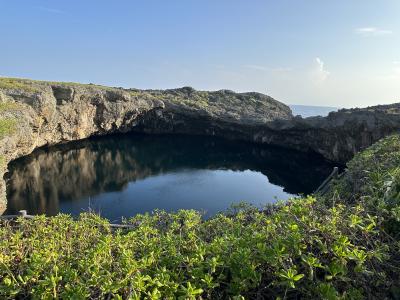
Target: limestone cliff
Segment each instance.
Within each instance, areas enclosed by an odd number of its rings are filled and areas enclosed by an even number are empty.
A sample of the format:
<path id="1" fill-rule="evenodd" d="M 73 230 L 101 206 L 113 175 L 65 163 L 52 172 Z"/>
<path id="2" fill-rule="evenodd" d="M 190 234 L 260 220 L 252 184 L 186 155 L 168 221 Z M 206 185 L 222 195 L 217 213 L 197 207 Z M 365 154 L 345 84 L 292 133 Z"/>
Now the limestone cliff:
<path id="1" fill-rule="evenodd" d="M 165 108 L 161 110 L 155 110 L 139 117 L 138 125 L 131 130 L 140 132 L 155 133 L 178 133 L 222 136 L 227 138 L 245 140 L 252 142 L 278 146 L 306 152 L 314 152 L 319 154 L 331 161 L 343 164 L 350 159 L 359 151 L 369 146 L 383 137 L 400 130 L 400 104 L 372 107 L 360 109 L 348 109 L 330 113 L 327 117 L 312 117 L 304 119 L 300 117 L 280 118 L 267 122 L 249 123 L 210 117 L 174 104 L 165 103 Z"/>
<path id="2" fill-rule="evenodd" d="M 0 177 L 4 174 L 9 161 L 30 153 L 38 147 L 82 139 L 95 135 L 103 135 L 112 133 L 134 131 L 152 133 L 177 133 L 221 136 L 236 139 L 291 148 L 306 152 L 310 151 L 318 153 L 331 161 L 344 162 L 352 157 L 357 151 L 368 146 L 377 140 L 400 129 L 400 104 L 363 109 L 343 110 L 324 118 L 320 117 L 304 119 L 292 116 L 290 108 L 266 95 L 258 93 L 236 93 L 225 90 L 213 92 L 196 91 L 188 87 L 171 90 L 145 90 L 114 88 L 100 86 L 4 78 L 0 78 Z M 0 179 L 0 213 L 2 203 L 5 203 L 5 182 Z"/>
<path id="3" fill-rule="evenodd" d="M 0 78 L 0 175 L 2 179 L 9 161 L 30 153 L 38 147 L 87 138 L 91 136 L 130 131 L 138 125 L 140 120 L 146 120 L 149 115 L 156 118 L 161 117 L 167 106 L 177 113 L 174 123 L 178 128 L 182 121 L 178 118 L 181 113 L 223 122 L 230 124 L 262 124 L 277 119 L 288 119 L 292 117 L 290 109 L 285 105 L 267 96 L 256 93 L 247 93 L 239 94 L 229 91 L 207 92 L 200 92 L 188 87 L 174 90 L 159 91 L 155 90 L 149 91 L 104 87 L 104 86 L 51 82 L 6 78 Z M 5 182 L 0 179 L 0 210 L 4 209 L 5 197 Z M 202 127 L 210 124 L 197 124 Z"/>

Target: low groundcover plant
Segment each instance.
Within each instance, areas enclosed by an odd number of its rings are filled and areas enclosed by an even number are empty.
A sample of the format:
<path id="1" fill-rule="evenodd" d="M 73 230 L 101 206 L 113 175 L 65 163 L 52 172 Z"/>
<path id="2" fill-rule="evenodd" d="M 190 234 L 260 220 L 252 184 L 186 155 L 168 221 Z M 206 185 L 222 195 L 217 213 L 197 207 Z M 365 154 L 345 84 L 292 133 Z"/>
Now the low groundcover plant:
<path id="1" fill-rule="evenodd" d="M 31 220 L 0 221 L 0 299 L 22 298 L 123 299 L 213 299 L 217 298 L 232 299 L 355 299 L 395 297 L 399 294 L 399 181 L 397 168 L 400 156 L 400 140 L 397 135 L 385 139 L 354 158 L 348 165 L 348 172 L 333 184 L 327 194 L 294 199 L 260 210 L 244 204 L 229 212 L 204 221 L 200 213 L 192 210 L 182 210 L 175 213 L 156 211 L 151 214 L 138 215 L 126 221 L 132 228 L 112 229 L 106 220 L 94 214 L 84 213 L 75 220 L 70 216 L 61 214 L 54 217 L 38 216 Z"/>

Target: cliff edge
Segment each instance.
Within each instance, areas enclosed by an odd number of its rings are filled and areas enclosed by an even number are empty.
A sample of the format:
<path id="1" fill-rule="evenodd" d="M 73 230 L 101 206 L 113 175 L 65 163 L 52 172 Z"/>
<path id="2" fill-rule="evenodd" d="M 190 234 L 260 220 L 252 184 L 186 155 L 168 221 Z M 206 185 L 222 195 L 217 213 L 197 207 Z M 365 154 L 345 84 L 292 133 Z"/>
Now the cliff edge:
<path id="1" fill-rule="evenodd" d="M 115 88 L 88 84 L 50 82 L 8 78 L 0 78 L 0 174 L 2 178 L 6 171 L 8 162 L 19 157 L 26 155 L 39 147 L 87 138 L 91 136 L 134 131 L 150 133 L 210 135 L 290 148 L 305 152 L 312 151 L 332 161 L 343 163 L 350 159 L 356 152 L 367 147 L 384 136 L 400 131 L 400 104 L 357 109 L 343 110 L 330 114 L 326 117 L 299 118 L 293 116 L 289 107 L 266 95 L 258 93 L 237 93 L 226 90 L 211 92 L 195 90 L 189 87 L 167 90 L 146 90 Z M 6 196 L 5 181 L 0 179 L 0 213 L 5 205 Z"/>

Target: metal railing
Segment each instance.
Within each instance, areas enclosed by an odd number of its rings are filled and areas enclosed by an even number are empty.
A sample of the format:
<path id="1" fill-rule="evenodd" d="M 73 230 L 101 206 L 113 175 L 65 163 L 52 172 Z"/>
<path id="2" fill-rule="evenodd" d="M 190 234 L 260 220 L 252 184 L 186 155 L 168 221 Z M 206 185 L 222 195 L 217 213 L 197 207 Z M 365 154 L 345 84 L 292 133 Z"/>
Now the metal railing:
<path id="1" fill-rule="evenodd" d="M 329 184 L 330 184 L 332 180 L 341 178 L 345 173 L 346 171 L 340 174 L 339 173 L 339 169 L 338 167 L 334 167 L 332 172 L 331 173 L 321 184 L 315 191 L 314 194 L 318 194 L 323 195 L 329 190 Z"/>

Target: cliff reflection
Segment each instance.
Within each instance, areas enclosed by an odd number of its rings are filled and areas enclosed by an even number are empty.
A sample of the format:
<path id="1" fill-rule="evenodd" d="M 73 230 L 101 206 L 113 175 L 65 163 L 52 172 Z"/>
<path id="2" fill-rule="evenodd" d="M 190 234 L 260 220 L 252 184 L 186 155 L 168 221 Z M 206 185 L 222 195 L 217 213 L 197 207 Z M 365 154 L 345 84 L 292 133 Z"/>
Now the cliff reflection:
<path id="1" fill-rule="evenodd" d="M 223 140 L 203 137 L 122 135 L 93 139 L 61 146 L 37 150 L 31 155 L 13 162 L 10 166 L 10 171 L 7 177 L 8 206 L 5 214 L 10 214 L 22 209 L 27 209 L 30 214 L 46 213 L 48 215 L 58 214 L 61 201 L 74 201 L 108 192 L 124 190 L 128 183 L 156 175 L 188 169 L 201 170 L 228 170 L 241 171 L 248 170 L 259 171 L 268 177 L 270 183 L 284 187 L 284 191 L 291 194 L 311 193 L 331 170 L 332 166 L 320 158 L 297 152 Z"/>

